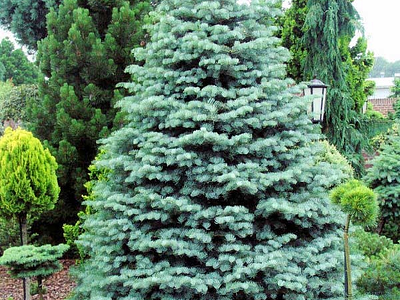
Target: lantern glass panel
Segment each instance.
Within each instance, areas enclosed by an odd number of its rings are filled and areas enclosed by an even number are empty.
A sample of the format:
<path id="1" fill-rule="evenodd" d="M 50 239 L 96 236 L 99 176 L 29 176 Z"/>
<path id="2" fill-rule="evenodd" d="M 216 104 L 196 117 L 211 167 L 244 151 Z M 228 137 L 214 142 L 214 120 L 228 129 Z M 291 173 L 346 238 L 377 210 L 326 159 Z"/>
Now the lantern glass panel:
<path id="1" fill-rule="evenodd" d="M 306 96 L 313 95 L 313 100 L 310 105 L 308 111 L 309 113 L 312 117 L 312 121 L 315 122 L 322 122 L 323 120 L 325 107 L 326 91 L 327 86 L 320 81 L 318 80 L 313 80 L 304 91 L 304 95 Z"/>

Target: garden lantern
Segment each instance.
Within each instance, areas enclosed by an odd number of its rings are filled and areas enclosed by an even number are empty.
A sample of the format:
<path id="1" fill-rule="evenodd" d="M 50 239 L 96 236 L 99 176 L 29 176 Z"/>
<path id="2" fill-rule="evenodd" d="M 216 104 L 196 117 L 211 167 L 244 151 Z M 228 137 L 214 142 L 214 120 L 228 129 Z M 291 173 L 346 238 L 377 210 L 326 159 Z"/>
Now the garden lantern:
<path id="1" fill-rule="evenodd" d="M 304 91 L 304 96 L 312 95 L 314 96 L 309 108 L 309 113 L 311 114 L 313 123 L 320 123 L 323 121 L 324 115 L 327 88 L 328 86 L 318 79 L 315 78 L 308 83 L 307 82 L 307 87 Z"/>

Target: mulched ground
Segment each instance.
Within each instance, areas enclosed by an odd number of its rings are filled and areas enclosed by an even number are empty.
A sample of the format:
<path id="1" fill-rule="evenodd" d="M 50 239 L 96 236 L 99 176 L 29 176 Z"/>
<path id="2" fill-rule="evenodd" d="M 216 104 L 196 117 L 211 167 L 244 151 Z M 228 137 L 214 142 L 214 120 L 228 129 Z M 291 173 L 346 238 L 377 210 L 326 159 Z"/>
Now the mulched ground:
<path id="1" fill-rule="evenodd" d="M 70 293 L 75 286 L 75 283 L 71 279 L 68 274 L 69 267 L 76 262 L 73 260 L 60 260 L 63 265 L 63 269 L 57 273 L 54 274 L 44 281 L 44 285 L 48 292 L 44 295 L 44 300 L 64 300 Z M 22 280 L 11 279 L 7 273 L 6 268 L 0 266 L 0 300 L 7 300 L 11 298 L 14 300 L 23 300 Z M 38 300 L 39 296 L 37 295 L 32 296 L 32 300 Z"/>

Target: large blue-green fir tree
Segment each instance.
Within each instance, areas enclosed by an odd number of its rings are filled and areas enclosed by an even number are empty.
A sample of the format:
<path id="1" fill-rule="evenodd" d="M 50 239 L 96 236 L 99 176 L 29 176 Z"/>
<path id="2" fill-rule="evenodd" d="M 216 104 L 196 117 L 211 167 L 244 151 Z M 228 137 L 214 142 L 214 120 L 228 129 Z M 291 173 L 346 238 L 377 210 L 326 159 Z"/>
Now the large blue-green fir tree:
<path id="1" fill-rule="evenodd" d="M 156 21 L 150 28 L 151 40 L 145 48 L 135 50 L 136 58 L 144 62 L 143 66 L 133 65 L 127 69 L 134 79 L 124 85 L 132 94 L 118 103 L 127 117 L 126 125 L 103 141 L 104 154 L 96 163 L 97 168 L 109 170 L 107 176 L 93 185 L 94 199 L 87 202 L 93 212 L 84 222 L 85 232 L 79 239 L 90 257 L 77 274 L 77 286 L 73 299 L 119 300 L 164 299 L 216 299 L 220 300 L 259 299 L 342 299 L 342 257 L 340 227 L 343 222 L 343 215 L 330 205 L 326 191 L 345 177 L 336 165 L 315 159 L 319 151 L 318 135 L 307 114 L 308 100 L 299 96 L 301 88 L 285 77 L 285 63 L 289 55 L 274 35 L 275 27 L 267 24 L 281 13 L 273 1 L 252 1 L 251 5 L 238 4 L 236 0 L 213 1 L 185 0 L 163 0 L 153 16 Z"/>

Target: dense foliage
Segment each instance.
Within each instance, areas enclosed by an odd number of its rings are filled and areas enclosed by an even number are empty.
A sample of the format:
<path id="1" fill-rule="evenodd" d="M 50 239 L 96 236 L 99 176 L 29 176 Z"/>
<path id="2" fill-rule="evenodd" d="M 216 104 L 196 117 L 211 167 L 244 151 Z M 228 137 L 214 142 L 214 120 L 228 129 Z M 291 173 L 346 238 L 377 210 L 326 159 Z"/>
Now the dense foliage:
<path id="1" fill-rule="evenodd" d="M 360 231 L 357 231 L 354 236 L 357 241 L 355 244 L 360 252 L 365 255 L 367 265 L 362 276 L 358 279 L 357 284 L 361 292 L 367 293 L 378 296 L 380 300 L 397 300 L 400 296 L 400 249 L 399 244 L 395 245 L 391 240 L 377 234 Z"/>
<path id="2" fill-rule="evenodd" d="M 23 84 L 23 85 L 14 86 L 5 96 L 4 98 L 0 100 L 0 122 L 3 123 L 11 120 L 18 124 L 22 127 L 27 127 L 29 122 L 27 110 L 29 106 L 33 107 L 37 105 L 39 101 L 38 89 L 36 85 L 27 85 Z"/>
<path id="3" fill-rule="evenodd" d="M 58 260 L 62 257 L 63 253 L 68 250 L 69 246 L 67 245 L 61 244 L 56 246 L 45 245 L 38 247 L 31 245 L 26 245 L 18 247 L 13 247 L 6 250 L 0 260 L 0 264 L 9 267 L 11 276 L 22 279 L 31 278 L 35 277 L 38 282 L 38 291 L 41 300 L 44 299 L 42 295 L 44 291 L 43 284 L 43 279 L 60 270 L 62 266 Z M 24 299 L 30 299 L 29 296 Z"/>
<path id="4" fill-rule="evenodd" d="M 302 29 L 304 33 L 300 41 L 306 52 L 305 59 L 302 63 L 303 71 L 303 79 L 309 80 L 314 76 L 329 85 L 323 129 L 328 138 L 337 148 L 352 164 L 357 174 L 363 174 L 363 159 L 360 151 L 368 145 L 368 140 L 364 133 L 360 122 L 361 116 L 361 108 L 366 98 L 366 93 L 368 86 L 364 86 L 363 82 L 372 66 L 372 54 L 367 52 L 365 40 L 361 39 L 354 47 L 350 47 L 350 42 L 356 31 L 359 17 L 351 1 L 343 0 L 329 1 L 309 0 L 307 4 L 307 12 Z"/>
<path id="5" fill-rule="evenodd" d="M 116 83 L 129 80 L 129 75 L 124 72 L 126 66 L 135 62 L 130 50 L 144 42 L 144 31 L 143 26 L 147 13 L 151 8 L 149 1 L 89 1 L 65 0 L 56 13 L 53 9 L 47 16 L 48 36 L 39 43 L 38 60 L 41 72 L 48 78 L 40 80 L 39 94 L 42 101 L 31 110 L 31 129 L 39 137 L 44 140 L 59 163 L 58 176 L 61 189 L 60 200 L 55 210 L 36 224 L 36 229 L 48 234 L 57 239 L 62 239 L 61 227 L 63 223 L 70 223 L 76 220 L 76 216 L 81 204 L 82 196 L 85 192 L 84 184 L 88 179 L 88 168 L 97 153 L 97 140 L 109 134 L 113 126 L 119 126 L 118 120 L 113 124 L 116 112 L 113 107 L 115 102 L 122 97 L 123 91 L 116 88 Z M 58 231 L 52 233 L 49 228 Z"/>
<path id="6" fill-rule="evenodd" d="M 37 41 L 41 40 L 47 35 L 46 24 L 46 14 L 49 12 L 50 8 L 56 8 L 61 4 L 62 0 L 0 0 L 0 24 L 5 28 L 11 31 L 16 37 L 19 43 L 25 45 L 32 50 L 37 50 Z"/>
<path id="7" fill-rule="evenodd" d="M 390 97 L 399 98 L 400 98 L 400 78 L 395 78 L 393 84 L 394 82 L 394 86 L 391 89 L 392 95 L 391 93 Z"/>
<path id="8" fill-rule="evenodd" d="M 18 247 L 12 247 L 6 250 L 0 260 L 0 265 L 4 265 L 10 268 L 10 273 L 14 278 L 41 277 L 46 277 L 61 269 L 61 265 L 58 260 L 68 248 L 68 245 L 61 244 L 56 246 L 44 245 L 39 247 L 32 245 L 26 245 Z"/>
<path id="9" fill-rule="evenodd" d="M 53 209 L 58 197 L 60 189 L 59 188 L 56 175 L 57 164 L 54 158 L 47 149 L 44 149 L 40 141 L 29 132 L 18 128 L 14 131 L 11 127 L 7 127 L 4 134 L 0 139 L 0 217 L 10 219 L 17 219 L 19 223 L 21 245 L 27 245 L 28 241 L 28 218 L 36 218 L 44 212 Z M 30 300 L 30 282 L 29 278 L 24 278 L 23 282 L 24 300 Z"/>
<path id="10" fill-rule="evenodd" d="M 158 22 L 150 27 L 151 41 L 146 48 L 135 50 L 136 57 L 144 61 L 144 66 L 131 65 L 128 69 L 135 79 L 124 85 L 134 94 L 118 102 L 126 116 L 127 124 L 104 141 L 105 152 L 95 166 L 111 170 L 106 179 L 95 183 L 94 190 L 95 199 L 87 202 L 92 211 L 85 223 L 85 231 L 80 242 L 90 256 L 78 273 L 78 286 L 73 299 L 337 299 L 342 293 L 340 230 L 343 215 L 330 205 L 327 190 L 346 176 L 333 164 L 316 160 L 314 155 L 322 150 L 317 140 L 316 129 L 307 116 L 307 100 L 297 95 L 302 89 L 285 77 L 284 61 L 288 58 L 287 50 L 278 46 L 273 26 L 260 24 L 259 20 L 273 20 L 280 12 L 269 2 L 252 1 L 250 6 L 237 4 L 237 0 L 221 1 L 165 0 L 159 4 L 155 18 Z"/>
<path id="11" fill-rule="evenodd" d="M 0 213 L 2 217 L 11 218 L 17 217 L 21 225 L 22 239 L 22 244 L 27 244 L 27 237 L 26 224 L 28 215 L 35 217 L 46 211 L 53 209 L 58 197 L 59 191 L 56 174 L 57 163 L 54 158 L 47 149 L 44 149 L 40 141 L 29 132 L 21 129 L 12 130 L 9 126 L 0 140 Z"/>
<path id="12" fill-rule="evenodd" d="M 397 123 L 389 133 L 387 137 L 385 138 L 379 151 L 379 155 L 374 158 L 371 162 L 372 166 L 368 171 L 365 180 L 378 194 L 381 208 L 381 220 L 379 229 L 379 232 L 391 238 L 396 242 L 400 239 L 400 142 L 399 127 Z"/>
<path id="13" fill-rule="evenodd" d="M 4 69 L 1 80 L 12 80 L 13 84 L 17 85 L 22 84 L 34 84 L 37 80 L 38 74 L 38 70 L 33 62 L 29 61 L 22 49 L 15 49 L 14 44 L 8 39 L 6 38 L 0 41 L 0 63 Z"/>
<path id="14" fill-rule="evenodd" d="M 301 82 L 307 79 L 304 75 L 304 61 L 307 55 L 307 51 L 302 39 L 303 37 L 305 28 L 303 27 L 308 10 L 307 5 L 307 0 L 293 0 L 290 7 L 285 12 L 283 20 L 281 36 L 282 40 L 282 45 L 290 50 L 291 58 L 287 64 L 287 70 L 288 76 L 292 78 L 297 82 Z"/>

